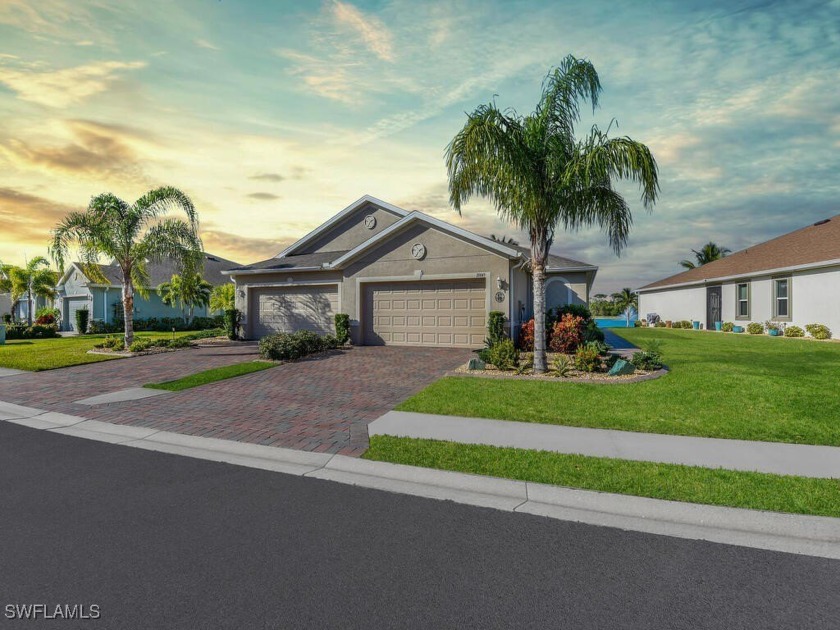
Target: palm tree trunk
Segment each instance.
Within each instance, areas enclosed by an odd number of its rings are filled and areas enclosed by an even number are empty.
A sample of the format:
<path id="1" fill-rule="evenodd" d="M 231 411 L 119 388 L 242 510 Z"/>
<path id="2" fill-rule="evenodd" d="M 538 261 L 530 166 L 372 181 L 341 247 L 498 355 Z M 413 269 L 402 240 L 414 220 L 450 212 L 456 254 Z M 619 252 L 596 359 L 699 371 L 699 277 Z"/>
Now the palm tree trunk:
<path id="1" fill-rule="evenodd" d="M 27 313 L 28 325 L 31 327 L 33 323 L 32 315 L 33 305 L 32 298 L 31 285 L 30 285 L 27 292 Z"/>
<path id="2" fill-rule="evenodd" d="M 541 264 L 532 264 L 534 310 L 534 373 L 541 374 L 546 372 L 546 349 L 545 342 L 546 338 L 545 329 L 545 279 L 544 266 Z"/>
<path id="3" fill-rule="evenodd" d="M 134 338 L 133 319 L 133 312 L 134 294 L 133 283 L 130 277 L 126 277 L 123 282 L 122 293 L 122 297 L 124 312 L 124 337 L 125 349 L 128 349 L 133 342 Z"/>

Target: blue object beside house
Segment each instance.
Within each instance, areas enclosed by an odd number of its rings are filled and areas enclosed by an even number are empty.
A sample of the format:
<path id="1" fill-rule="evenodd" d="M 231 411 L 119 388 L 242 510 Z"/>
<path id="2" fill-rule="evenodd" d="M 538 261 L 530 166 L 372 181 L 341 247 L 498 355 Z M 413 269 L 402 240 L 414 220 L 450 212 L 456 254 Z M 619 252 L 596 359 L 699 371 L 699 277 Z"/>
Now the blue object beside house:
<path id="1" fill-rule="evenodd" d="M 76 311 L 88 308 L 90 320 L 98 320 L 108 323 L 113 322 L 122 302 L 121 290 L 122 286 L 121 271 L 117 265 L 99 265 L 99 269 L 109 282 L 105 283 L 97 282 L 88 278 L 81 263 L 71 263 L 57 285 L 58 296 L 54 304 L 61 312 L 61 330 L 68 331 L 75 330 Z M 179 307 L 165 305 L 156 290 L 157 286 L 170 280 L 173 274 L 178 273 L 178 267 L 170 260 L 159 263 L 149 263 L 147 267 L 150 279 L 149 298 L 144 298 L 136 290 L 134 300 L 134 317 L 138 319 L 183 317 Z M 232 281 L 221 271 L 240 266 L 238 263 L 210 254 L 205 254 L 203 278 L 215 287 Z M 193 314 L 197 317 L 210 316 L 209 308 L 196 307 Z"/>

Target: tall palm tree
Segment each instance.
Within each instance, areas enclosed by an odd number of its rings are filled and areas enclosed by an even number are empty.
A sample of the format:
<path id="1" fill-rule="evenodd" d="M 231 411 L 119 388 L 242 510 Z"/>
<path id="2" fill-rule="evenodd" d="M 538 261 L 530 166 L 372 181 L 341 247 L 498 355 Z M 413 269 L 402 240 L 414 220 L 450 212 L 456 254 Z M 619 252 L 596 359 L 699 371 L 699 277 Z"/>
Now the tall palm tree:
<path id="1" fill-rule="evenodd" d="M 466 123 L 446 148 L 450 201 L 458 213 L 473 194 L 485 196 L 493 201 L 499 215 L 529 235 L 531 248 L 530 267 L 533 280 L 535 326 L 534 371 L 540 374 L 546 370 L 545 337 L 545 267 L 556 229 L 575 230 L 596 225 L 606 232 L 609 242 L 618 255 L 626 244 L 632 220 L 630 208 L 625 200 L 613 187 L 614 180 L 627 179 L 640 184 L 642 202 L 647 209 L 652 208 L 658 195 L 658 166 L 648 147 L 628 137 L 610 137 L 595 125 L 583 140 L 576 137 L 575 126 L 580 120 L 579 100 L 588 101 L 595 110 L 602 87 L 597 73 L 591 62 L 568 55 L 545 79 L 539 104 L 533 113 L 523 117 L 513 110 L 500 110 L 494 102 L 480 106 L 468 116 Z"/>
<path id="2" fill-rule="evenodd" d="M 70 213 L 53 231 L 53 239 L 50 250 L 59 267 L 63 267 L 71 244 L 78 244 L 86 274 L 94 280 L 107 281 L 96 263 L 101 256 L 112 258 L 122 273 L 122 300 L 125 317 L 125 348 L 129 347 L 134 339 L 133 318 L 135 290 L 144 297 L 148 295 L 149 276 L 147 270 L 147 263 L 170 259 L 182 266 L 196 265 L 203 249 L 198 233 L 198 217 L 193 203 L 185 193 L 173 187 L 161 187 L 147 193 L 131 204 L 109 193 L 93 197 L 86 211 Z M 172 209 L 183 210 L 187 220 L 165 216 Z"/>
<path id="3" fill-rule="evenodd" d="M 50 269 L 50 262 L 44 256 L 37 256 L 27 262 L 24 267 L 0 264 L 0 292 L 9 292 L 11 300 L 11 310 L 13 317 L 22 298 L 26 297 L 27 307 L 27 322 L 31 326 L 33 321 L 34 305 L 34 298 L 42 297 L 54 299 L 57 294 L 55 288 L 58 278 L 56 273 Z"/>
<path id="4" fill-rule="evenodd" d="M 611 294 L 614 305 L 618 308 L 620 312 L 624 312 L 627 324 L 629 327 L 631 309 L 638 311 L 638 294 L 636 293 L 630 288 L 625 287 L 619 292 Z"/>
<path id="5" fill-rule="evenodd" d="M 725 247 L 720 247 L 715 243 L 710 241 L 699 250 L 692 250 L 695 256 L 696 262 L 686 259 L 682 260 L 679 264 L 686 269 L 692 269 L 727 256 L 732 251 Z"/>
<path id="6" fill-rule="evenodd" d="M 163 303 L 172 306 L 179 305 L 184 319 L 187 324 L 191 323 L 194 317 L 194 309 L 198 306 L 206 306 L 210 303 L 213 286 L 203 278 L 201 274 L 192 270 L 181 275 L 177 274 L 172 276 L 169 282 L 158 285 L 158 291 Z"/>

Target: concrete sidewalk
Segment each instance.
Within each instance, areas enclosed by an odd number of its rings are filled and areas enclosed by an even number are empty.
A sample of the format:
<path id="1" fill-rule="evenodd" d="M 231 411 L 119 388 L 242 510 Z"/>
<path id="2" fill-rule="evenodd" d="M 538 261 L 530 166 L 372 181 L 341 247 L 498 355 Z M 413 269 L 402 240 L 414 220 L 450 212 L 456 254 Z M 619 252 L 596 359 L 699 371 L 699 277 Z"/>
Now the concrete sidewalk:
<path id="1" fill-rule="evenodd" d="M 451 441 L 461 443 L 508 447 L 633 460 L 821 478 L 840 478 L 840 447 L 804 445 L 681 436 L 508 421 L 391 411 L 368 425 L 369 436 L 383 435 Z"/>
<path id="2" fill-rule="evenodd" d="M 708 541 L 840 560 L 840 519 L 701 505 L 590 491 L 359 459 L 352 457 L 241 443 L 106 423 L 0 402 L 0 420 L 73 437 L 308 477 L 369 488 L 508 511 L 523 512 L 563 520 L 682 538 Z"/>

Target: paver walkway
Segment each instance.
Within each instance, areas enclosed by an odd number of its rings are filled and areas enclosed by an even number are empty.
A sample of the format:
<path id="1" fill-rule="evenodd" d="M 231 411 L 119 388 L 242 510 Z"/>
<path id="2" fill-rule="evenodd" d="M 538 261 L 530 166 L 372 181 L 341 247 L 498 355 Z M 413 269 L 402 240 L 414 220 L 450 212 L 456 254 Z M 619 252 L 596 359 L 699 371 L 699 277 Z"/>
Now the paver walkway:
<path id="1" fill-rule="evenodd" d="M 391 347 L 355 347 L 168 395 L 103 405 L 81 405 L 74 401 L 150 383 L 176 379 L 202 370 L 257 359 L 256 344 L 235 344 L 103 362 L 0 379 L 0 401 L 107 422 L 203 436 L 322 452 L 360 455 L 368 445 L 367 424 L 469 358 L 471 351 L 459 349 Z"/>
<path id="2" fill-rule="evenodd" d="M 465 444 L 478 444 L 644 461 L 823 478 L 840 478 L 840 447 L 777 443 L 670 435 L 519 422 L 394 411 L 390 411 L 369 425 L 370 434 L 452 441 Z"/>

